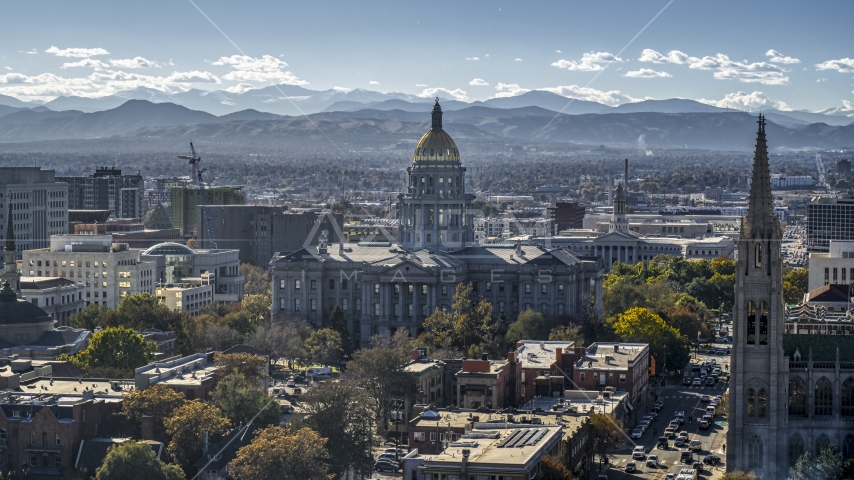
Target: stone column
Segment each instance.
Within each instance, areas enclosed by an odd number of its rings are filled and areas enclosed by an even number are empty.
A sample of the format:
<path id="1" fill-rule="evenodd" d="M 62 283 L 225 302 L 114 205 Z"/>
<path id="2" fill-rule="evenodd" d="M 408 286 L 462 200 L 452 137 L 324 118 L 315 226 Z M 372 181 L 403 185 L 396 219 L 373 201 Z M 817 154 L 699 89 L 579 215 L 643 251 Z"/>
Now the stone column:
<path id="1" fill-rule="evenodd" d="M 413 288 L 412 298 L 413 314 L 411 319 L 410 317 L 410 321 L 417 324 L 418 322 L 416 321 L 420 316 L 418 297 L 419 293 L 419 286 L 416 282 L 412 284 Z M 413 332 L 413 336 L 415 336 L 417 332 Z"/>
<path id="2" fill-rule="evenodd" d="M 399 309 L 398 322 L 401 323 L 403 322 L 404 312 L 404 289 L 405 283 L 397 283 L 399 291 L 398 294 Z"/>

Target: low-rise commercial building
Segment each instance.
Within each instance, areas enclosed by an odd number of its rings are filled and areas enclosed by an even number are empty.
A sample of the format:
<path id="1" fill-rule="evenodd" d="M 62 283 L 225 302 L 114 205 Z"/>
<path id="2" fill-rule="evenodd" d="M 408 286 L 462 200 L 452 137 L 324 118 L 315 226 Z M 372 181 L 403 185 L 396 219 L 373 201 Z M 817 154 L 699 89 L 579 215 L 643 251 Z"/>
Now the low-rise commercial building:
<path id="1" fill-rule="evenodd" d="M 455 405 L 466 409 L 477 409 L 481 407 L 492 409 L 500 409 L 515 405 L 516 377 L 516 364 L 512 354 L 508 360 L 489 360 L 485 358 L 480 360 L 463 360 L 461 370 L 455 374 L 457 381 L 457 388 Z"/>
<path id="2" fill-rule="evenodd" d="M 135 385 L 137 389 L 143 390 L 157 384 L 163 384 L 176 391 L 185 395 L 188 400 L 199 399 L 207 399 L 216 382 L 214 374 L 216 367 L 213 362 L 212 354 L 198 353 L 182 358 L 161 362 L 157 362 L 135 369 Z"/>
<path id="3" fill-rule="evenodd" d="M 83 283 L 73 281 L 68 278 L 56 277 L 24 277 L 20 283 L 20 289 L 21 297 L 42 309 L 56 321 L 56 326 L 70 326 L 70 317 L 84 309 L 87 303 L 83 297 L 85 289 Z"/>
<path id="4" fill-rule="evenodd" d="M 240 272 L 239 250 L 214 249 L 208 250 L 202 249 L 195 250 L 178 243 L 162 243 L 154 246 L 142 252 L 141 258 L 154 264 L 156 283 L 173 289 L 176 284 L 185 284 L 188 289 L 190 285 L 196 286 L 213 285 L 214 296 L 213 301 L 219 303 L 242 301 L 245 278 Z M 196 295 L 202 293 L 194 291 L 190 295 Z M 199 296 L 196 300 L 205 300 Z"/>
<path id="5" fill-rule="evenodd" d="M 611 387 L 615 391 L 626 391 L 629 395 L 629 403 L 634 405 L 646 398 L 649 376 L 650 356 L 648 344 L 617 343 L 597 343 L 588 346 L 582 357 L 577 360 L 573 372 L 573 381 L 577 389 L 597 391 L 603 391 L 607 387 Z"/>
<path id="6" fill-rule="evenodd" d="M 827 252 L 814 252 L 809 254 L 809 260 L 808 289 L 812 291 L 829 284 L 846 285 L 854 284 L 854 241 L 848 241 L 830 240 Z"/>

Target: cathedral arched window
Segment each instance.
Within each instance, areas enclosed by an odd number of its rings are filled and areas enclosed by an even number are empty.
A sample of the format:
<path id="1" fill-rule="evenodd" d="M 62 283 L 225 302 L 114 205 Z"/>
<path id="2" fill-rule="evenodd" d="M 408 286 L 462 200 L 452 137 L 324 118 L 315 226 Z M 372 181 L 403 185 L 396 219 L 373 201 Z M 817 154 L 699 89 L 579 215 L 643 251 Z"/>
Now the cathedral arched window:
<path id="1" fill-rule="evenodd" d="M 758 417 L 765 417 L 766 415 L 767 397 L 765 389 L 759 389 L 758 394 L 757 403 L 757 407 Z"/>
<path id="2" fill-rule="evenodd" d="M 749 388 L 747 392 L 746 403 L 747 401 L 747 417 L 756 417 L 756 397 L 754 388 Z"/>
<path id="3" fill-rule="evenodd" d="M 789 439 L 788 452 L 788 458 L 789 466 L 794 466 L 798 460 L 804 453 L 804 444 L 803 439 L 800 434 L 796 433 Z"/>
<path id="4" fill-rule="evenodd" d="M 758 436 L 754 435 L 748 442 L 747 447 L 747 467 L 751 470 L 763 467 L 763 445 L 762 441 Z"/>
<path id="5" fill-rule="evenodd" d="M 788 410 L 790 416 L 806 416 L 807 394 L 806 385 L 803 379 L 799 377 L 792 377 L 789 382 L 788 395 Z"/>
<path id="6" fill-rule="evenodd" d="M 756 307 L 754 302 L 750 300 L 747 305 L 747 327 L 746 344 L 755 344 L 756 328 Z"/>
<path id="7" fill-rule="evenodd" d="M 841 451 L 843 455 L 843 459 L 846 460 L 854 458 L 854 436 L 848 434 L 844 439 L 842 443 L 842 447 Z"/>
<path id="8" fill-rule="evenodd" d="M 843 382 L 841 392 L 841 415 L 847 417 L 854 416 L 854 378 L 850 377 Z"/>
<path id="9" fill-rule="evenodd" d="M 762 264 L 762 247 L 761 242 L 756 242 L 754 248 L 754 266 L 757 268 L 761 268 Z"/>
<path id="10" fill-rule="evenodd" d="M 818 457 L 821 453 L 823 451 L 830 445 L 830 441 L 826 434 L 822 434 L 816 439 L 815 446 L 815 457 Z"/>
<path id="11" fill-rule="evenodd" d="M 759 345 L 767 345 L 768 329 L 768 304 L 764 301 L 760 302 L 759 323 Z"/>
<path id="12" fill-rule="evenodd" d="M 826 377 L 822 377 L 816 382 L 814 392 L 814 414 L 824 416 L 833 415 L 833 388 L 831 382 Z"/>

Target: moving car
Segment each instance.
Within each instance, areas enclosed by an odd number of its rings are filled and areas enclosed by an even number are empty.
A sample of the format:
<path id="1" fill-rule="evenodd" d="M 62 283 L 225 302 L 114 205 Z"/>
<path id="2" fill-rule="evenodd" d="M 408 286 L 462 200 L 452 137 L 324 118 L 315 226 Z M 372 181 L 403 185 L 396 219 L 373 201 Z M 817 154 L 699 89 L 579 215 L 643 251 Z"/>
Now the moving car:
<path id="1" fill-rule="evenodd" d="M 672 472 L 665 474 L 664 480 L 674 480 L 676 479 L 676 475 Z"/>
<path id="2" fill-rule="evenodd" d="M 707 377 L 706 376 L 705 383 L 706 386 L 710 386 L 714 385 L 715 382 L 715 378 L 711 376 Z"/>
<path id="3" fill-rule="evenodd" d="M 701 451 L 701 444 L 699 440 L 692 440 L 689 445 L 689 450 L 694 452 L 698 452 Z"/>
<path id="4" fill-rule="evenodd" d="M 680 460 L 683 462 L 687 463 L 691 463 L 693 458 L 693 453 L 688 449 L 686 449 L 681 452 L 680 456 Z"/>
<path id="5" fill-rule="evenodd" d="M 688 438 L 688 432 L 686 431 L 682 431 L 678 434 L 678 438 L 682 438 L 683 440 L 687 440 Z"/>
<path id="6" fill-rule="evenodd" d="M 711 465 L 717 465 L 720 461 L 722 459 L 718 456 L 713 454 L 709 454 L 704 457 L 703 462 L 703 463 Z"/>
<path id="7" fill-rule="evenodd" d="M 385 459 L 381 459 L 375 463 L 374 468 L 377 471 L 382 471 L 397 472 L 399 469 L 399 464 L 390 460 Z"/>
<path id="8" fill-rule="evenodd" d="M 677 437 L 675 441 L 674 442 L 674 446 L 677 447 L 682 447 L 687 445 L 688 441 L 686 438 L 681 437 Z"/>
<path id="9" fill-rule="evenodd" d="M 292 387 L 290 388 L 296 387 L 296 385 L 295 381 L 291 379 L 292 380 L 288 380 L 286 384 L 287 387 Z"/>
<path id="10" fill-rule="evenodd" d="M 685 415 L 684 411 L 676 411 L 675 414 L 674 418 L 680 423 L 678 424 L 684 424 L 685 420 Z"/>
<path id="11" fill-rule="evenodd" d="M 699 429 L 704 430 L 708 429 L 709 427 L 709 422 L 706 420 L 701 420 L 699 424 Z"/>
<path id="12" fill-rule="evenodd" d="M 701 402 L 708 402 L 710 401 L 710 397 L 707 395 L 702 395 L 700 399 Z"/>
<path id="13" fill-rule="evenodd" d="M 652 455 L 652 454 L 647 457 L 646 461 L 646 465 L 647 467 L 658 468 L 659 466 L 658 462 L 659 462 L 657 455 Z"/>
<path id="14" fill-rule="evenodd" d="M 631 437 L 633 439 L 638 439 L 642 438 L 644 431 L 643 429 L 636 429 L 632 432 Z"/>
<path id="15" fill-rule="evenodd" d="M 625 471 L 628 472 L 635 472 L 636 470 L 636 463 L 634 462 L 628 462 L 626 465 Z"/>
<path id="16" fill-rule="evenodd" d="M 692 464 L 692 468 L 698 470 L 698 471 L 702 471 L 704 468 L 703 463 L 699 461 L 694 461 Z"/>
<path id="17" fill-rule="evenodd" d="M 667 437 L 659 437 L 657 445 L 657 448 L 662 449 L 668 449 L 669 447 L 669 443 Z"/>
<path id="18" fill-rule="evenodd" d="M 694 378 L 692 382 L 692 386 L 701 386 L 701 382 L 702 382 L 700 378 Z"/>
<path id="19" fill-rule="evenodd" d="M 676 436 L 676 429 L 667 427 L 669 428 L 665 429 L 664 436 L 667 438 L 672 438 Z"/>
<path id="20" fill-rule="evenodd" d="M 632 458 L 635 459 L 643 459 L 646 457 L 645 448 L 644 446 L 637 446 L 633 449 L 632 454 Z"/>
<path id="21" fill-rule="evenodd" d="M 691 386 L 692 384 L 692 379 L 689 377 L 685 377 L 683 380 L 682 385 L 685 386 Z"/>

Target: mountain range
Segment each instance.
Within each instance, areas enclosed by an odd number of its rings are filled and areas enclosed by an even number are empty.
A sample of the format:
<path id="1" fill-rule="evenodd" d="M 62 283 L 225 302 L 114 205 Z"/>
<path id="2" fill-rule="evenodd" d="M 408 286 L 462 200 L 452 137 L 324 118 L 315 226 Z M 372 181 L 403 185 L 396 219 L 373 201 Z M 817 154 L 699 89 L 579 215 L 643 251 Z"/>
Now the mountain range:
<path id="1" fill-rule="evenodd" d="M 0 142 L 18 142 L 102 138 L 114 136 L 168 138 L 216 138 L 239 143 L 325 136 L 339 141 L 367 146 L 416 141 L 428 126 L 432 100 L 401 94 L 387 94 L 365 90 L 317 92 L 296 86 L 278 86 L 238 93 L 190 91 L 174 95 L 148 89 L 139 89 L 104 98 L 60 97 L 43 105 L 21 102 L 11 97 L 0 96 Z M 446 129 L 454 135 L 493 142 L 530 142 L 599 144 L 663 148 L 752 149 L 752 137 L 743 133 L 755 129 L 754 114 L 712 106 L 686 99 L 649 100 L 612 107 L 594 102 L 574 100 L 546 91 L 531 91 L 520 95 L 470 103 L 442 99 Z M 769 121 L 769 135 L 774 137 L 772 148 L 838 148 L 854 146 L 854 121 L 843 111 L 834 110 L 824 113 L 769 110 L 764 112 Z M 270 111 L 271 104 L 287 112 L 295 106 L 307 114 L 282 114 Z M 228 108 L 202 108 L 229 104 Z M 260 107 L 235 109 L 248 104 Z"/>

